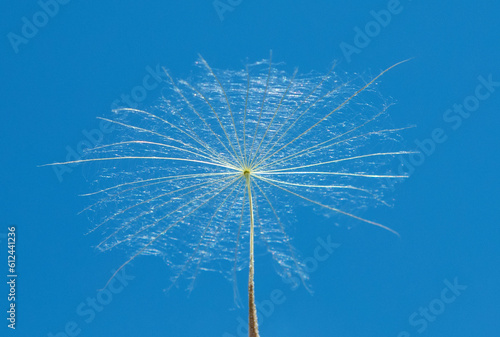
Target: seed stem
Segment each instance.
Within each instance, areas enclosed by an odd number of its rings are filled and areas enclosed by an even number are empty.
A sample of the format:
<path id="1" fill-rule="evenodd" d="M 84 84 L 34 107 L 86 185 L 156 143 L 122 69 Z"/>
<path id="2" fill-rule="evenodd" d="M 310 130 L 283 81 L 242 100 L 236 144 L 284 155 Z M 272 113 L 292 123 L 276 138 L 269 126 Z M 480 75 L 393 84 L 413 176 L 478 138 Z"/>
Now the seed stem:
<path id="1" fill-rule="evenodd" d="M 246 180 L 246 184 L 248 189 L 249 202 L 250 216 L 250 251 L 249 274 L 248 288 L 249 306 L 249 337 L 259 337 L 258 327 L 258 323 L 256 307 L 255 303 L 254 286 L 254 222 L 253 209 L 251 188 L 250 177 L 250 172 L 245 171 L 244 175 Z"/>

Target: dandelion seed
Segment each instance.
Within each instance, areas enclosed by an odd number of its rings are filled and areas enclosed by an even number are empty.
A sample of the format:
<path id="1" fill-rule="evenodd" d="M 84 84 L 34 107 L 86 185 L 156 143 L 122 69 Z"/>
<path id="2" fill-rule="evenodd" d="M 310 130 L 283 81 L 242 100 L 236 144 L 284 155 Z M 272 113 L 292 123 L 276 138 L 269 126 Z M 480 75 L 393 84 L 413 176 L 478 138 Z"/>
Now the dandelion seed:
<path id="1" fill-rule="evenodd" d="M 406 128 L 388 128 L 386 109 L 391 105 L 382 100 L 372 88 L 378 78 L 397 64 L 390 67 L 365 83 L 359 76 L 346 81 L 332 69 L 325 75 L 310 74 L 300 75 L 297 70 L 291 75 L 273 65 L 271 59 L 248 65 L 243 71 L 216 71 L 200 56 L 197 66 L 199 73 L 189 80 L 176 81 L 165 69 L 167 92 L 156 106 L 146 110 L 126 108 L 117 109 L 113 118 L 105 120 L 117 126 L 121 136 L 118 141 L 94 148 L 85 159 L 52 165 L 80 163 L 99 164 L 102 173 L 99 182 L 104 188 L 86 195 L 100 198 L 84 211 L 106 210 L 108 214 L 98 222 L 93 231 L 101 231 L 104 239 L 97 247 L 102 251 L 120 247 L 131 253 L 129 258 L 116 272 L 140 255 L 160 255 L 173 270 L 172 287 L 184 276 L 193 283 L 200 270 L 220 270 L 235 282 L 237 271 L 249 266 L 249 336 L 259 336 L 254 291 L 254 239 L 266 246 L 283 277 L 297 274 L 306 285 L 307 274 L 291 243 L 288 220 L 296 203 L 309 204 L 341 217 L 350 218 L 397 233 L 388 227 L 357 215 L 356 210 L 370 202 L 388 204 L 383 199 L 384 189 L 405 177 L 394 172 L 399 155 L 410 153 L 399 149 L 399 133 Z"/>

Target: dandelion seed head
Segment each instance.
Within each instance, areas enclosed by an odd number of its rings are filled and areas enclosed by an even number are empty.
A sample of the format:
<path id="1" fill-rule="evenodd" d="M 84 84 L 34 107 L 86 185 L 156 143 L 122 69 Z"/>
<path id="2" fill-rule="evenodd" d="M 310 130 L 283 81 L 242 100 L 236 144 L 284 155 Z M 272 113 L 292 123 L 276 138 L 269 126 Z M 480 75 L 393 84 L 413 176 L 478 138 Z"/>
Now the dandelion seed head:
<path id="1" fill-rule="evenodd" d="M 201 57 L 195 64 L 196 69 L 188 79 L 178 80 L 168 73 L 162 96 L 154 105 L 140 109 L 118 108 L 108 120 L 115 126 L 117 138 L 90 151 L 86 159 L 99 165 L 98 188 L 92 194 L 94 201 L 86 210 L 95 214 L 96 226 L 92 231 L 100 233 L 102 240 L 97 247 L 101 252 L 120 247 L 133 258 L 139 255 L 160 255 L 172 271 L 172 284 L 188 281 L 191 287 L 199 272 L 209 270 L 222 272 L 228 279 L 235 280 L 237 273 L 248 265 L 249 238 L 248 183 L 253 194 L 256 244 L 272 258 L 281 277 L 299 276 L 306 283 L 308 277 L 299 254 L 293 247 L 290 233 L 297 224 L 293 218 L 299 203 L 312 206 L 332 218 L 332 227 L 352 217 L 372 224 L 357 213 L 367 206 L 392 204 L 385 192 L 400 181 L 398 156 L 403 153 L 400 134 L 403 129 L 392 127 L 387 109 L 392 105 L 370 86 L 358 91 L 369 83 L 358 76 L 348 76 L 333 69 L 325 74 L 288 72 L 267 59 L 251 64 L 240 70 L 220 70 L 211 68 Z"/>

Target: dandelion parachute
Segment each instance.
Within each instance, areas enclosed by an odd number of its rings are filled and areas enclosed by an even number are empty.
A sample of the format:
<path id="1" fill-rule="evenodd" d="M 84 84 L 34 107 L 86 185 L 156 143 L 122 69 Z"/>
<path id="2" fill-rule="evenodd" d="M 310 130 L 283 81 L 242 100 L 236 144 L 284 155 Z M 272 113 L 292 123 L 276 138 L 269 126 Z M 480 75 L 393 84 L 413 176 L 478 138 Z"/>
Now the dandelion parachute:
<path id="1" fill-rule="evenodd" d="M 91 231 L 102 232 L 102 240 L 97 248 L 104 251 L 123 247 L 130 256 L 125 265 L 140 255 L 161 255 L 173 271 L 172 285 L 181 279 L 195 280 L 197 274 L 204 270 L 218 270 L 234 281 L 238 271 L 249 265 L 253 274 L 253 240 L 267 249 L 283 277 L 297 274 L 306 283 L 307 276 L 300 259 L 294 250 L 289 233 L 296 204 L 308 204 L 329 214 L 337 214 L 337 222 L 350 218 L 393 231 L 381 224 L 361 217 L 358 212 L 367 205 L 388 203 L 383 192 L 404 177 L 397 173 L 398 156 L 409 152 L 400 149 L 400 132 L 406 128 L 390 127 L 387 111 L 390 105 L 374 89 L 377 79 L 389 69 L 366 81 L 360 76 L 349 77 L 336 71 L 335 67 L 325 74 L 312 73 L 300 75 L 297 70 L 290 75 L 270 59 L 250 64 L 238 71 L 213 69 L 201 56 L 196 63 L 197 72 L 186 80 L 176 80 L 165 70 L 165 90 L 162 98 L 153 106 L 145 109 L 117 108 L 111 118 L 102 118 L 115 126 L 118 140 L 93 148 L 81 162 L 98 164 L 100 168 L 99 185 L 104 187 L 88 194 L 96 198 L 86 211 L 107 211 Z"/>

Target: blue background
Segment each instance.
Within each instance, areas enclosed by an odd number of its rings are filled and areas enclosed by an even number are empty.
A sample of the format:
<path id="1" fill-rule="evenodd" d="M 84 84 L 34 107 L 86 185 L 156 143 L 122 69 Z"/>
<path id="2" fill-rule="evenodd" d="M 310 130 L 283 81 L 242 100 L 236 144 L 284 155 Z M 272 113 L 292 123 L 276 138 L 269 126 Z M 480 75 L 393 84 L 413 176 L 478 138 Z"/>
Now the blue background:
<path id="1" fill-rule="evenodd" d="M 164 294 L 170 274 L 161 259 L 141 256 L 125 270 L 135 278 L 88 322 L 75 309 L 93 296 L 125 258 L 118 252 L 98 255 L 93 249 L 99 238 L 83 235 L 89 227 L 88 218 L 76 214 L 88 204 L 78 194 L 88 192 L 84 169 L 76 167 L 59 181 L 51 168 L 36 165 L 65 160 L 68 146 L 74 149 L 84 138 L 81 131 L 99 128 L 95 117 L 107 114 L 113 101 L 142 83 L 147 66 L 165 65 L 178 79 L 188 75 L 199 52 L 216 68 L 239 69 L 248 57 L 251 62 L 266 58 L 272 48 L 275 61 L 285 62 L 285 69 L 326 71 L 333 60 L 339 60 L 342 71 L 373 74 L 403 59 L 414 58 L 383 77 L 379 90 L 399 102 L 389 110 L 396 126 L 418 125 L 404 135 L 409 149 L 416 149 L 415 140 L 429 139 L 434 129 L 442 127 L 448 139 L 416 166 L 411 177 L 394 190 L 395 207 L 370 210 L 363 215 L 397 230 L 402 238 L 370 226 L 348 223 L 343 218 L 325 219 L 309 209 L 299 209 L 296 245 L 304 257 L 312 257 L 318 238 L 330 238 L 341 245 L 311 273 L 314 296 L 301 287 L 293 290 L 257 257 L 257 302 L 267 301 L 276 288 L 285 300 L 261 316 L 261 336 L 497 336 L 500 329 L 500 254 L 498 216 L 499 166 L 500 86 L 455 130 L 442 118 L 445 111 L 474 93 L 480 75 L 500 82 L 499 5 L 496 1 L 401 1 L 399 13 L 348 60 L 339 46 L 343 42 L 354 45 L 355 29 L 375 20 L 369 12 L 387 9 L 388 1 L 235 1 L 221 21 L 211 1 L 67 1 L 39 32 L 15 51 L 8 39 L 10 31 L 20 36 L 24 17 L 31 18 L 42 9 L 36 1 L 2 2 L 0 13 L 1 101 L 0 234 L 6 234 L 8 225 L 17 224 L 18 243 L 17 328 L 15 333 L 6 327 L 7 287 L 4 281 L 0 282 L 1 336 L 62 336 L 68 322 L 75 321 L 78 336 L 238 336 L 238 317 L 245 319 L 246 309 L 234 309 L 231 285 L 214 272 L 201 274 L 191 295 L 179 288 Z M 408 320 L 413 313 L 438 302 L 446 280 L 453 281 L 468 287 L 420 332 Z M 6 239 L 0 236 L 2 261 L 6 261 Z M 0 263 L 1 275 L 7 274 L 6 262 Z M 159 96 L 159 89 L 148 92 L 148 98 Z M 240 287 L 244 294 L 245 278 L 242 272 Z"/>

